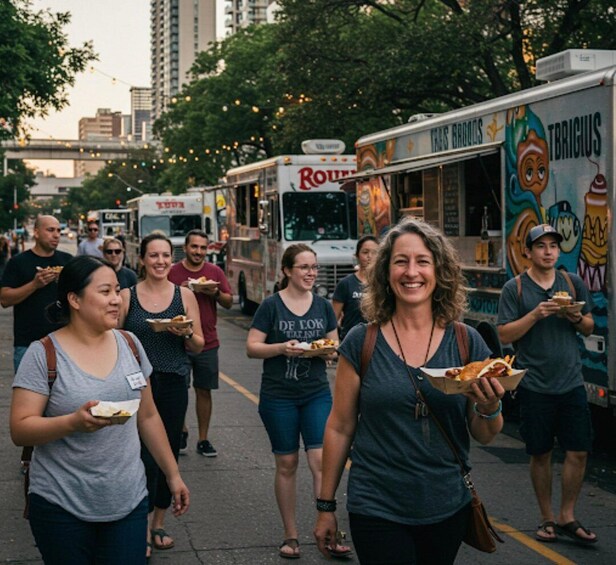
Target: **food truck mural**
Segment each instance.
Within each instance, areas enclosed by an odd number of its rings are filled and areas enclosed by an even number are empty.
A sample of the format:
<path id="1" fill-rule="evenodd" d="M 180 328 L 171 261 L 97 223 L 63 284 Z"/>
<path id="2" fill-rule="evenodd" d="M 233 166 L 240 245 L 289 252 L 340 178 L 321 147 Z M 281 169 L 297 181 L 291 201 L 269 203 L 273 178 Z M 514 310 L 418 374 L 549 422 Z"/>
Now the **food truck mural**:
<path id="1" fill-rule="evenodd" d="M 468 322 L 495 324 L 500 290 L 505 282 L 530 266 L 524 250 L 527 231 L 541 223 L 550 223 L 563 237 L 558 267 L 578 274 L 587 285 L 594 303 L 595 330 L 589 338 L 579 336 L 585 382 L 591 403 L 612 408 L 616 406 L 616 343 L 610 343 L 608 335 L 616 329 L 613 282 L 616 268 L 609 259 L 615 255 L 609 235 L 614 229 L 614 116 L 616 66 L 557 81 L 366 136 L 357 141 L 358 172 L 352 177 L 357 181 L 358 234 L 380 234 L 404 215 L 418 216 L 440 227 L 457 248 L 470 289 Z"/>

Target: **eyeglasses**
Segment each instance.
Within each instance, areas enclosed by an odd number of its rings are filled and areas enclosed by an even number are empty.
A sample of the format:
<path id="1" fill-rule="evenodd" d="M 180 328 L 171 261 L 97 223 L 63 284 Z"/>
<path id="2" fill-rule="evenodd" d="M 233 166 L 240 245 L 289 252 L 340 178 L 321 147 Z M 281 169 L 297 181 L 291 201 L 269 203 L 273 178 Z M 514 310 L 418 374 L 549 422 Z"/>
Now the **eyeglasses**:
<path id="1" fill-rule="evenodd" d="M 88 228 L 88 231 L 93 232 L 97 232 L 100 230 L 97 228 Z"/>
<path id="2" fill-rule="evenodd" d="M 124 251 L 121 249 L 107 249 L 103 251 L 106 254 L 114 254 L 118 255 L 122 253 Z"/>
<path id="3" fill-rule="evenodd" d="M 306 273 L 310 273 L 308 272 L 313 271 L 317 272 L 321 268 L 319 264 L 315 265 L 295 265 L 291 268 L 296 268 L 300 270 L 301 272 Z"/>

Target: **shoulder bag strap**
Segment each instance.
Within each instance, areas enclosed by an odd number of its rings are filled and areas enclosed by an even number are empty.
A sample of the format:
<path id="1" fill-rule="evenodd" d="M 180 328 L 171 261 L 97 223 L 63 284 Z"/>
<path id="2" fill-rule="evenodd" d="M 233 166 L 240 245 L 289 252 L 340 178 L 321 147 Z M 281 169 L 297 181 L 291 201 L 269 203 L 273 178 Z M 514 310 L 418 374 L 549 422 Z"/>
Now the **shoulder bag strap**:
<path id="1" fill-rule="evenodd" d="M 469 363 L 470 359 L 469 343 L 468 332 L 465 324 L 454 320 L 454 329 L 456 337 L 457 343 L 461 358 L 462 364 L 465 365 Z"/>
<path id="2" fill-rule="evenodd" d="M 367 371 L 375 346 L 379 327 L 376 323 L 372 322 L 367 325 L 367 329 L 362 348 L 362 352 L 360 364 L 360 381 L 362 381 Z"/>
<path id="3" fill-rule="evenodd" d="M 128 344 L 136 360 L 140 365 L 140 357 L 139 352 L 134 341 L 130 333 L 122 329 L 118 329 L 118 330 Z"/>
<path id="4" fill-rule="evenodd" d="M 559 271 L 565 279 L 569 288 L 573 301 L 577 300 L 576 299 L 576 291 L 571 278 L 568 272 L 564 270 Z"/>

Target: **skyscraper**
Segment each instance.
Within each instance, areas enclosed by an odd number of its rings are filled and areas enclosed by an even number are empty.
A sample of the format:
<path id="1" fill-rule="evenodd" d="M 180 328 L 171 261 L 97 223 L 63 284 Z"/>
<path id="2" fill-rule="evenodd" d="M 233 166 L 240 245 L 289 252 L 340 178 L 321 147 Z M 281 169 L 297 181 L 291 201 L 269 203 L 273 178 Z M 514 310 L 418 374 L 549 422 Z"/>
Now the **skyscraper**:
<path id="1" fill-rule="evenodd" d="M 152 91 L 152 121 L 158 118 L 184 84 L 188 82 L 187 74 L 199 52 L 207 49 L 209 43 L 216 40 L 216 0 L 150 0 L 151 12 L 151 69 Z"/>
<path id="2" fill-rule="evenodd" d="M 118 111 L 113 111 L 107 108 L 99 108 L 96 113 L 95 117 L 84 117 L 79 120 L 79 140 L 107 140 L 120 138 L 122 131 L 122 113 Z M 104 161 L 89 158 L 88 160 L 74 161 L 74 173 L 76 177 L 83 176 L 87 174 L 96 174 L 104 165 Z"/>
<path id="3" fill-rule="evenodd" d="M 140 87 L 130 87 L 131 103 L 131 131 L 132 139 L 136 141 L 149 141 L 151 138 L 151 126 L 152 92 L 150 88 Z"/>
<path id="4" fill-rule="evenodd" d="M 267 11 L 269 4 L 273 4 L 272 0 L 225 0 L 225 35 L 232 35 L 240 29 L 252 24 L 266 23 L 268 16 Z"/>

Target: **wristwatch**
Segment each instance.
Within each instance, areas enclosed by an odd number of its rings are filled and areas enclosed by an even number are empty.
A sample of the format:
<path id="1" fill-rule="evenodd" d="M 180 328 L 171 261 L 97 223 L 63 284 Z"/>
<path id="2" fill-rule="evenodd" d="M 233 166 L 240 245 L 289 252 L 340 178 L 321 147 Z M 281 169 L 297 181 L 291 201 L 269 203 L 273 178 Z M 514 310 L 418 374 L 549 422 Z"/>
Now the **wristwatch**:
<path id="1" fill-rule="evenodd" d="M 220 289 L 218 288 L 217 288 L 215 293 L 214 296 L 215 299 L 218 299 L 221 293 Z"/>
<path id="2" fill-rule="evenodd" d="M 195 332 L 190 332 L 192 333 L 183 336 L 185 340 L 189 340 L 193 337 L 194 333 Z"/>

